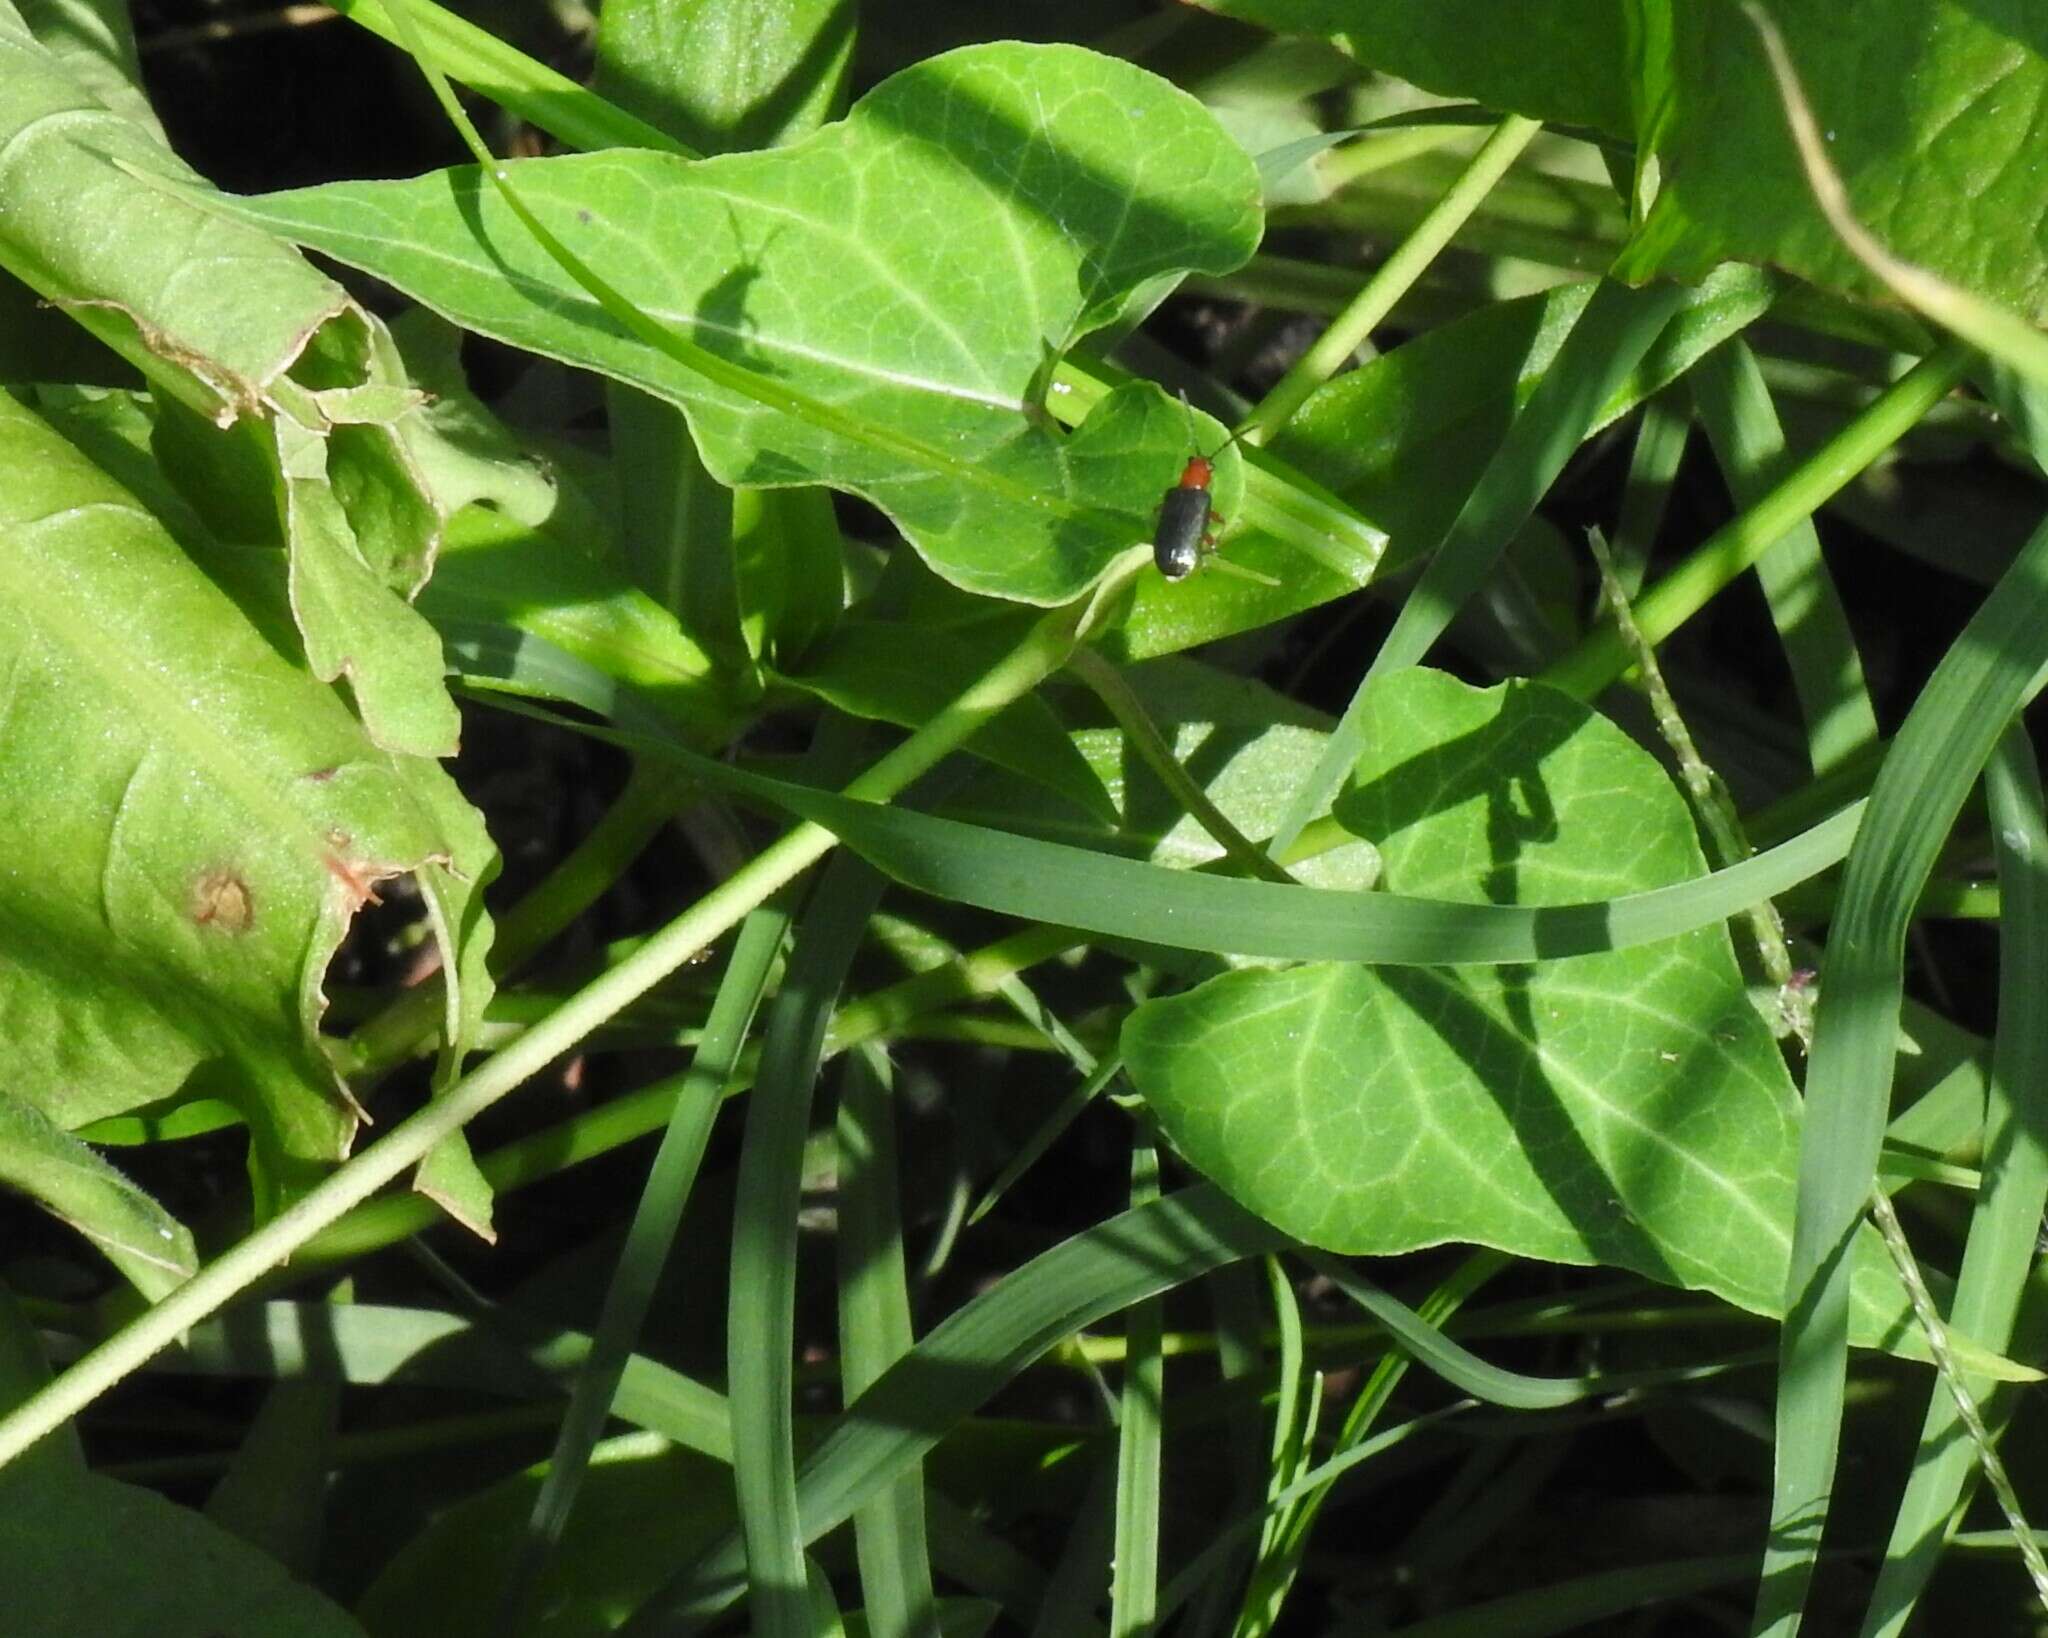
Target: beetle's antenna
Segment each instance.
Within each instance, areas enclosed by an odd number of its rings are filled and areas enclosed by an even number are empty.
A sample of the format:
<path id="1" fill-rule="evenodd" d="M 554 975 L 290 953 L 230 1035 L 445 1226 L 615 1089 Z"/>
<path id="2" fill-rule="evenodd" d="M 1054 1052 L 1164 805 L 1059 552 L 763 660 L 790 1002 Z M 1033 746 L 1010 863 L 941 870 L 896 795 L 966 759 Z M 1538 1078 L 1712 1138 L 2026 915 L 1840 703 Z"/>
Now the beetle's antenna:
<path id="1" fill-rule="evenodd" d="M 1186 389 L 1182 388 L 1178 392 L 1187 418 L 1190 454 L 1200 454 L 1193 411 Z M 1223 443 L 1201 458 L 1212 461 L 1226 449 L 1243 438 L 1246 428 L 1228 433 Z"/>

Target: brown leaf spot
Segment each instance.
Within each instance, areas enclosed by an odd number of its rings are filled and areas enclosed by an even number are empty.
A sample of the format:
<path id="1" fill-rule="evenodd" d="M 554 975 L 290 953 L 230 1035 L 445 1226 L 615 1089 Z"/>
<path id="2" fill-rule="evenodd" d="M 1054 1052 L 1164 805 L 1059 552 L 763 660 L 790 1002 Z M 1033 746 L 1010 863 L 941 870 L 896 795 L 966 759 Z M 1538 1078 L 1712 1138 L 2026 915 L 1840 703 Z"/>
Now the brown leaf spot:
<path id="1" fill-rule="evenodd" d="M 193 882 L 190 901 L 190 916 L 195 925 L 212 928 L 234 935 L 246 933 L 254 922 L 254 908 L 251 893 L 245 881 L 233 869 L 218 867 L 203 871 Z"/>

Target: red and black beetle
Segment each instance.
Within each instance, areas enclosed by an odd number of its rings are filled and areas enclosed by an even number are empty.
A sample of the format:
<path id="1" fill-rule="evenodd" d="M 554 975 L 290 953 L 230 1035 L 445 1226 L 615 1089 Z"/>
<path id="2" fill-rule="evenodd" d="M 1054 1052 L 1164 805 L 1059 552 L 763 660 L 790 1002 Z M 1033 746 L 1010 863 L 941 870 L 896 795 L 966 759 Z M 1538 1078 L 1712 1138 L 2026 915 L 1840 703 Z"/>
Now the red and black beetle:
<path id="1" fill-rule="evenodd" d="M 1192 572 L 1213 548 L 1211 483 L 1214 475 L 1213 460 L 1239 436 L 1234 433 L 1210 455 L 1191 454 L 1175 486 L 1164 492 L 1152 543 L 1154 564 L 1161 577 L 1178 582 Z M 1194 424 L 1191 407 L 1188 411 L 1190 439 L 1192 445 Z"/>

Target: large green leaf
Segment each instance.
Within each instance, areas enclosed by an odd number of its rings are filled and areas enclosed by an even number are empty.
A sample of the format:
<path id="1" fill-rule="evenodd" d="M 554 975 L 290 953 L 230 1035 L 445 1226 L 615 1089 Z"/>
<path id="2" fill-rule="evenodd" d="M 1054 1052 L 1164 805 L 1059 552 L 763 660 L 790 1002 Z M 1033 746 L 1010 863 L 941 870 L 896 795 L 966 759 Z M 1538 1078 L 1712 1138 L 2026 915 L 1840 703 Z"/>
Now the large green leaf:
<path id="1" fill-rule="evenodd" d="M 594 1452 L 577 1508 L 532 1600 L 546 1615 L 524 1630 L 564 1638 L 615 1632 L 621 1611 L 632 1608 L 658 1586 L 680 1556 L 703 1551 L 732 1522 L 731 1480 L 725 1465 L 638 1430 L 605 1443 Z M 544 1470 L 530 1470 L 476 1491 L 440 1513 L 384 1566 L 357 1605 L 364 1624 L 378 1638 L 426 1638 L 483 1630 L 516 1566 L 518 1550 Z M 645 1528 L 650 1517 L 664 1521 L 660 1531 Z"/>
<path id="2" fill-rule="evenodd" d="M 604 96 L 704 153 L 749 150 L 788 141 L 820 125 L 840 97 L 853 42 L 855 9 L 850 0 L 808 0 L 765 8 L 746 0 L 609 0 L 598 21 L 596 89 Z"/>
<path id="3" fill-rule="evenodd" d="M 1535 118 L 1592 126 L 1623 137 L 1632 133 L 1625 0 L 1526 0 L 1508 13 L 1494 0 L 1201 0 L 1202 7 L 1283 33 L 1328 35 L 1361 61 L 1432 92 Z"/>
<path id="4" fill-rule="evenodd" d="M 6 1630 L 23 1635 L 149 1633 L 154 1638 L 363 1638 L 363 1628 L 320 1593 L 296 1581 L 273 1559 L 197 1514 L 147 1490 L 83 1471 L 38 1474 L 18 1466 L 0 1478 L 0 1580 L 7 1588 Z"/>
<path id="5" fill-rule="evenodd" d="M 1781 1312 L 1789 1249 L 1800 1108 L 1777 1045 L 1748 998 L 1725 927 L 1709 925 L 1649 947 L 1490 969 L 1407 969 L 1331 963 L 1232 974 L 1134 1011 L 1122 1037 L 1131 1075 L 1176 1146 L 1243 1203 L 1299 1238 L 1340 1251 L 1385 1253 L 1462 1240 L 1557 1262 L 1615 1264 L 1764 1313 Z M 1668 886 L 1705 870 L 1687 810 L 1666 774 L 1620 731 L 1565 696 L 1531 684 L 1479 691 L 1440 674 L 1414 669 L 1388 677 L 1368 695 L 1368 748 L 1337 811 L 1347 826 L 1379 844 L 1392 891 L 1477 903 L 1553 904 Z M 1861 1335 L 1875 1341 L 1904 1321 L 1903 1300 L 1873 1239 Z"/>
<path id="6" fill-rule="evenodd" d="M 1075 48 L 1008 44 L 967 48 L 916 64 L 867 94 L 842 121 L 787 149 L 689 162 L 664 154 L 622 150 L 509 165 L 510 181 L 548 229 L 641 308 L 727 361 L 767 379 L 783 410 L 706 377 L 620 328 L 536 242 L 494 189 L 468 168 L 406 182 L 339 184 L 230 203 L 235 214 L 373 272 L 466 327 L 627 381 L 684 406 L 709 469 L 723 482 L 753 486 L 823 483 L 862 494 L 885 509 L 938 572 L 968 589 L 1043 605 L 1072 598 L 1131 542 L 1149 537 L 1159 497 L 1186 458 L 1191 426 L 1179 408 L 1150 388 L 1115 395 L 1071 438 L 1055 437 L 1036 407 L 1051 363 L 1080 337 L 1114 319 L 1147 282 L 1191 269 L 1222 273 L 1248 257 L 1259 235 L 1259 182 L 1252 163 L 1192 97 L 1128 64 Z M 1235 482 L 1235 452 L 1219 463 L 1219 491 Z M 1196 435 L 1213 448 L 1223 434 L 1205 420 Z"/>
<path id="7" fill-rule="evenodd" d="M 351 918 L 383 878 L 419 871 L 444 960 L 463 982 L 450 986 L 450 1035 L 473 1030 L 487 985 L 480 963 L 489 935 L 475 893 L 496 863 L 480 821 L 434 762 L 380 750 L 338 695 L 299 665 L 269 551 L 215 548 L 205 573 L 136 499 L 13 397 L 0 397 L 0 597 L 0 665 L 10 681 L 0 756 L 0 849 L 12 864 L 0 886 L 0 927 L 10 959 L 0 967 L 0 1014 L 8 1019 L 10 1091 L 66 1130 L 171 1095 L 199 1064 L 217 1064 L 211 1087 L 244 1107 L 264 1177 L 287 1191 L 314 1168 L 345 1156 L 356 1120 L 317 1042 L 323 973 Z"/>
<path id="8" fill-rule="evenodd" d="M 473 506 L 451 518 L 435 578 L 421 594 L 420 606 L 448 640 L 516 644 L 524 633 L 547 641 L 606 674 L 629 684 L 699 744 L 722 745 L 754 701 L 735 699 L 709 659 L 683 632 L 675 616 L 630 583 L 619 570 L 570 546 L 551 528 L 519 524 L 493 508 Z"/>
<path id="9" fill-rule="evenodd" d="M 103 106 L 0 0 L 0 266 L 129 357 L 189 418 L 175 476 L 203 507 L 218 503 L 255 527 L 226 538 L 287 541 L 291 605 L 314 669 L 323 679 L 347 678 L 371 733 L 392 749 L 447 755 L 455 749 L 458 721 L 441 679 L 441 654 L 432 630 L 405 602 L 429 571 L 439 523 L 395 428 L 417 406 L 381 326 L 286 243 L 202 209 L 209 190 L 143 123 Z"/>
<path id="10" fill-rule="evenodd" d="M 2048 173 L 2029 156 L 2048 83 L 2048 19 L 2025 0 L 1870 0 L 1848 8 L 1820 0 L 1773 0 L 1769 10 L 1780 26 L 1854 213 L 1892 252 L 2041 322 L 2048 314 Z M 1738 6 L 1660 2 L 1644 8 L 1656 19 L 1642 71 L 1660 182 L 1653 207 L 1615 271 L 1642 278 L 1658 272 L 1688 280 L 1729 258 L 1772 263 L 1828 286 L 1869 293 L 1877 286 L 1820 215 L 1791 142 L 1784 108 L 1753 26 Z"/>

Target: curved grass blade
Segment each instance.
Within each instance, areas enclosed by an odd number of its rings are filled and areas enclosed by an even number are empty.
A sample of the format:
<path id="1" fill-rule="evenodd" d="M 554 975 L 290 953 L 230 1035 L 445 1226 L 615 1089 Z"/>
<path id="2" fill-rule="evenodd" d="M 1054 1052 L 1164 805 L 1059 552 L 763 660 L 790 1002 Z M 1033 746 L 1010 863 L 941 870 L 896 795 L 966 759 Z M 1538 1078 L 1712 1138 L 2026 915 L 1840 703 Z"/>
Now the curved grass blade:
<path id="1" fill-rule="evenodd" d="M 1555 1409 L 1604 1390 L 1599 1378 L 1544 1378 L 1508 1371 L 1478 1357 L 1337 1259 L 1313 1253 L 1306 1260 L 1385 1327 L 1392 1339 L 1420 1365 L 1481 1401 L 1521 1410 Z"/>
<path id="2" fill-rule="evenodd" d="M 663 132 L 431 0 L 410 0 L 404 10 L 410 33 L 395 20 L 383 0 L 338 0 L 334 7 L 353 23 L 434 64 L 440 71 L 572 148 L 591 150 L 618 147 L 646 148 L 687 155 L 690 151 Z"/>
<path id="3" fill-rule="evenodd" d="M 1788 662 L 1807 727 L 1811 764 L 1816 774 L 1825 774 L 1876 744 L 1878 730 L 1848 619 L 1830 577 L 1811 518 L 1800 519 L 1758 559 L 1755 568 Z M 1702 423 L 1739 509 L 1758 505 L 1788 461 L 1784 436 L 1756 356 L 1739 336 L 1717 349 L 1698 365 L 1688 378 Z"/>
<path id="4" fill-rule="evenodd" d="M 878 1048 L 868 1046 L 851 1054 L 842 1081 L 838 1116 L 840 1324 L 843 1396 L 849 1403 L 915 1345 L 904 1257 L 893 1088 L 888 1057 Z M 923 1472 L 914 1464 L 855 1512 L 853 1520 L 864 1611 L 871 1632 L 921 1638 L 934 1630 L 936 1604 L 927 1535 Z"/>
<path id="5" fill-rule="evenodd" d="M 1860 804 L 1843 809 L 1791 840 L 1729 868 L 1667 887 L 1579 905 L 1515 907 L 1283 886 L 1169 869 L 847 797 L 729 767 L 654 735 L 568 722 L 547 713 L 533 713 L 627 748 L 669 758 L 713 786 L 764 800 L 825 827 L 899 883 L 936 896 L 1014 916 L 1145 942 L 1167 939 L 1182 949 L 1287 959 L 1419 965 L 1496 964 L 1541 960 L 1650 943 L 1727 917 L 1817 874 L 1845 856 L 1862 815 Z M 624 692 L 604 682 L 607 701 Z"/>
<path id="6" fill-rule="evenodd" d="M 1851 1243 L 1875 1176 L 1894 1071 L 1906 928 L 1955 816 L 2009 720 L 2038 686 L 2048 655 L 2048 524 L 2036 532 L 1939 664 L 1886 757 L 1849 859 L 1823 968 L 1807 1099 L 1777 1410 L 1778 1447 L 1772 1526 L 1755 1621 L 1757 1633 L 1786 1638 L 1797 1632 L 1833 1485 L 1845 1388 Z"/>
<path id="7" fill-rule="evenodd" d="M 2048 1115 L 2040 1105 L 2048 1082 L 2048 995 L 2038 979 L 2048 955 L 2048 832 L 2039 773 L 2024 727 L 2009 728 L 1986 772 L 2002 899 L 1998 1029 L 1987 1096 L 1984 1176 L 1950 1309 L 1951 1323 L 1989 1346 L 2004 1349 L 2011 1336 L 2022 1290 L 2037 1255 L 2037 1235 L 2048 1196 Z M 1896 1638 L 1910 1617 L 1979 1469 L 1957 1405 L 1938 1385 L 1925 1417 L 1912 1476 L 1899 1506 L 1863 1628 L 1864 1638 Z M 1992 1404 L 1988 1419 L 2000 1432 L 2013 1407 L 2009 1394 Z"/>

